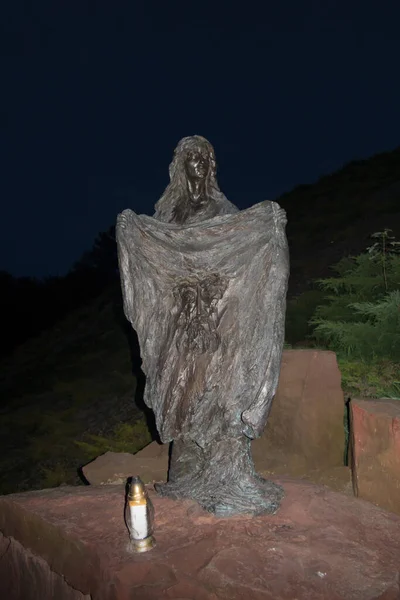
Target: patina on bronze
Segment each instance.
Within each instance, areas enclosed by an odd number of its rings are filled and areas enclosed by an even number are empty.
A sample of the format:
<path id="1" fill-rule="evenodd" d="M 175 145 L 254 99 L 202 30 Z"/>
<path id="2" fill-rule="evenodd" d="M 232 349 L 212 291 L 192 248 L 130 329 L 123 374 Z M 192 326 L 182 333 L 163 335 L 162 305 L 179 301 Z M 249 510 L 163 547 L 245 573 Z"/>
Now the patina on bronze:
<path id="1" fill-rule="evenodd" d="M 266 424 L 278 382 L 284 337 L 284 318 L 289 265 L 285 231 L 286 215 L 277 203 L 266 201 L 240 212 L 220 191 L 217 182 L 214 150 L 209 142 L 200 136 L 192 136 L 179 141 L 170 168 L 170 183 L 156 205 L 154 218 L 125 210 L 118 216 L 116 229 L 125 315 L 137 332 L 146 376 L 145 402 L 154 412 L 159 435 L 164 443 L 173 442 L 168 482 L 156 486 L 158 493 L 176 498 L 193 498 L 208 510 L 222 516 L 243 513 L 275 512 L 283 495 L 282 487 L 260 477 L 255 471 L 251 456 L 250 439 L 260 436 Z"/>

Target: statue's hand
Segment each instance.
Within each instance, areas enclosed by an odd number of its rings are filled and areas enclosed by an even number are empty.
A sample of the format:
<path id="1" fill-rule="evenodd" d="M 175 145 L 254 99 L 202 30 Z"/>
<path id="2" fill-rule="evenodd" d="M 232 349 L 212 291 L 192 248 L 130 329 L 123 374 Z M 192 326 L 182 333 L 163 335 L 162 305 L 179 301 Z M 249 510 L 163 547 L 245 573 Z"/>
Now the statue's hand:
<path id="1" fill-rule="evenodd" d="M 286 211 L 284 209 L 280 208 L 279 209 L 276 214 L 276 218 L 279 224 L 283 226 L 285 226 L 287 223 Z"/>
<path id="2" fill-rule="evenodd" d="M 241 416 L 242 426 L 242 431 L 247 438 L 253 439 L 258 438 L 262 433 L 265 427 L 268 415 L 267 411 L 263 410 L 256 409 L 255 411 L 250 409 L 243 412 Z"/>
<path id="3" fill-rule="evenodd" d="M 127 228 L 129 221 L 129 217 L 127 213 L 127 211 L 123 211 L 122 213 L 118 214 L 117 218 L 117 222 L 116 224 L 117 228 L 121 229 L 123 230 Z"/>
<path id="4" fill-rule="evenodd" d="M 253 429 L 249 424 L 243 423 L 242 424 L 242 432 L 246 437 L 250 439 L 254 439 L 257 437 Z"/>

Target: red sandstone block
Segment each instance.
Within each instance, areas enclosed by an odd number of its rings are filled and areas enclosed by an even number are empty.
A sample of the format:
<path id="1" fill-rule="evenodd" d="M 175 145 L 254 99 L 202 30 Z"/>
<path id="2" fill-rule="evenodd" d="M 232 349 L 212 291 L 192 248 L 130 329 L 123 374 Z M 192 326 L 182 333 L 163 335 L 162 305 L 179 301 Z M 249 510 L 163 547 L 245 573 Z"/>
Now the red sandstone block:
<path id="1" fill-rule="evenodd" d="M 252 444 L 253 457 L 257 471 L 265 470 L 297 476 L 316 469 L 326 469 L 343 466 L 344 450 L 344 398 L 341 386 L 341 377 L 335 353 L 327 351 L 305 350 L 288 350 L 283 353 L 279 385 L 264 434 Z"/>
<path id="2" fill-rule="evenodd" d="M 351 452 L 353 487 L 356 495 L 390 511 L 400 514 L 400 401 L 383 399 L 379 400 L 372 400 L 352 399 L 351 404 Z"/>
<path id="3" fill-rule="evenodd" d="M 65 487 L 0 497 L 0 530 L 4 536 L 0 541 L 0 600 L 151 600 L 357 600 L 393 600 L 399 596 L 400 517 L 356 498 L 333 492 L 329 489 L 285 478 L 277 481 L 285 488 L 285 497 L 278 514 L 253 517 L 243 515 L 228 519 L 217 518 L 205 512 L 192 502 L 159 497 L 149 489 L 155 508 L 155 536 L 158 543 L 151 552 L 140 555 L 129 554 L 127 547 L 128 535 L 123 519 L 124 486 Z"/>

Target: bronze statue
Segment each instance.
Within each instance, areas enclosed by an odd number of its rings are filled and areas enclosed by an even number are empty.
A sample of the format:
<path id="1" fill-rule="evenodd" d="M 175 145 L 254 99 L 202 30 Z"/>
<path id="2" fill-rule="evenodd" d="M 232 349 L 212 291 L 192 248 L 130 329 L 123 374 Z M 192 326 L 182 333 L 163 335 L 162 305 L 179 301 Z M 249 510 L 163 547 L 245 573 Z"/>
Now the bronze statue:
<path id="1" fill-rule="evenodd" d="M 251 456 L 250 441 L 261 434 L 265 426 L 278 383 L 284 336 L 284 317 L 289 266 L 284 211 L 274 202 L 265 201 L 241 212 L 224 197 L 217 184 L 215 155 L 211 143 L 199 136 L 191 136 L 179 141 L 170 168 L 170 183 L 156 206 L 153 218 L 126 210 L 117 217 L 117 238 L 125 314 L 138 334 L 146 379 L 145 402 L 154 411 L 159 436 L 164 443 L 173 442 L 168 481 L 155 487 L 162 495 L 194 498 L 207 510 L 220 514 L 276 512 L 284 491 L 279 486 L 262 478 L 255 472 Z"/>

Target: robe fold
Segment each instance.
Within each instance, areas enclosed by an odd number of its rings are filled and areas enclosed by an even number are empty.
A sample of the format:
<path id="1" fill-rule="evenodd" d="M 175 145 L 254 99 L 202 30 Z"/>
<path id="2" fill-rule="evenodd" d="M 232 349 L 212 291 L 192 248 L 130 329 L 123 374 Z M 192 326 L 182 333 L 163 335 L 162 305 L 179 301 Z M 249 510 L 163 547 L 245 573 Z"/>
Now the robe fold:
<path id="1" fill-rule="evenodd" d="M 144 401 L 154 412 L 158 431 L 164 443 L 188 436 L 201 447 L 224 437 L 245 435 L 250 438 L 258 437 L 264 429 L 278 382 L 284 335 L 285 306 L 289 266 L 284 213 L 277 203 L 266 201 L 240 212 L 186 225 L 170 224 L 127 210 L 119 215 L 116 229 L 125 314 L 138 335 L 146 381 Z"/>

